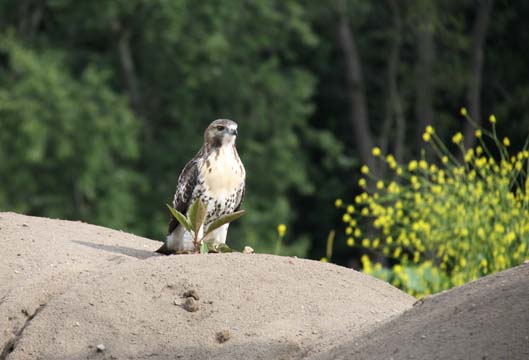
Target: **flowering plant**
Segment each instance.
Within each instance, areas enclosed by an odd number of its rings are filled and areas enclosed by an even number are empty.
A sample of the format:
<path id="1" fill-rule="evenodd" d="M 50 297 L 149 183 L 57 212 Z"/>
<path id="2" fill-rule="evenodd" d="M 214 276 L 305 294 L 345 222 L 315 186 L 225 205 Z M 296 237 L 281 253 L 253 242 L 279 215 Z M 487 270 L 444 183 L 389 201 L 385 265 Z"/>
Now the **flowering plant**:
<path id="1" fill-rule="evenodd" d="M 342 219 L 347 225 L 345 230 L 348 246 L 360 246 L 365 252 L 361 259 L 363 271 L 390 282 L 415 296 L 422 296 L 464 284 L 485 275 L 517 265 L 529 258 L 529 183 L 527 179 L 529 160 L 528 142 L 518 153 L 509 153 L 510 139 L 504 138 L 500 141 L 496 131 L 496 116 L 489 116 L 490 130 L 477 126 L 463 107 L 460 114 L 475 125 L 476 146 L 466 150 L 462 133 L 455 134 L 451 140 L 459 150 L 459 154 L 452 153 L 435 132 L 433 127 L 427 126 L 422 139 L 429 144 L 437 159 L 429 162 L 424 153 L 421 159 L 413 160 L 406 164 L 399 164 L 391 154 L 383 155 L 378 148 L 373 149 L 373 155 L 386 164 L 395 176 L 390 182 L 375 178 L 366 166 L 361 167 L 362 178 L 357 183 L 366 191 L 354 198 L 354 203 L 348 205 L 337 202 L 345 211 Z M 387 259 L 384 265 L 373 258 Z"/>

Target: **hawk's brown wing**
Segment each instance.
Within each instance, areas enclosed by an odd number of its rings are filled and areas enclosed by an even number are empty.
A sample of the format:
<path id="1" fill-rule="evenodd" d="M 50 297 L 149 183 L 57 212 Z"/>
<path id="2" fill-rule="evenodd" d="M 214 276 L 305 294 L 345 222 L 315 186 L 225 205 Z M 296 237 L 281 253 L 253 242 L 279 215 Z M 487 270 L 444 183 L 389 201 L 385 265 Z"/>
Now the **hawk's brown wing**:
<path id="1" fill-rule="evenodd" d="M 236 204 L 237 204 L 234 211 L 239 211 L 242 205 L 243 199 L 244 201 L 245 191 L 245 183 L 243 186 L 237 194 Z"/>
<path id="2" fill-rule="evenodd" d="M 199 172 L 199 164 L 202 160 L 203 151 L 202 150 L 190 161 L 186 164 L 179 177 L 176 191 L 172 206 L 181 213 L 186 215 L 192 199 L 193 192 L 197 183 L 197 180 Z M 168 231 L 168 235 L 174 231 L 179 224 L 179 222 L 170 214 L 170 221 Z"/>

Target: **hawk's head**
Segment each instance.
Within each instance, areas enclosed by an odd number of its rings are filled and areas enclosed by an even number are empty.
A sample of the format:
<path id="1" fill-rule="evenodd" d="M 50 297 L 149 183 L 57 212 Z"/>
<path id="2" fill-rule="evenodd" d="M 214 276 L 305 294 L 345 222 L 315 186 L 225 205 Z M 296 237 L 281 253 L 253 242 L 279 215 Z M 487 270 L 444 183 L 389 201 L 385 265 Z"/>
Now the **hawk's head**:
<path id="1" fill-rule="evenodd" d="M 207 128 L 205 132 L 204 137 L 206 143 L 215 147 L 219 147 L 223 145 L 234 144 L 237 134 L 237 123 L 231 120 L 225 119 L 217 119 L 210 124 Z"/>

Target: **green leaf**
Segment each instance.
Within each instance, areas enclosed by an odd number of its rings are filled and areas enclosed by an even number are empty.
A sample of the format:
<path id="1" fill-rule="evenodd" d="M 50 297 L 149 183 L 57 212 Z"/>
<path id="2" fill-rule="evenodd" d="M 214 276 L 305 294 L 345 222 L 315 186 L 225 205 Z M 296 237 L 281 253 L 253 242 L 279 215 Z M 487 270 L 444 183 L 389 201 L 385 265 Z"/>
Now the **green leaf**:
<path id="1" fill-rule="evenodd" d="M 230 253 L 235 252 L 237 251 L 233 249 L 228 246 L 229 245 L 223 244 L 215 244 L 209 243 L 207 244 L 208 248 L 208 251 L 212 252 L 221 253 Z"/>
<path id="2" fill-rule="evenodd" d="M 199 231 L 204 222 L 206 214 L 206 208 L 203 202 L 199 199 L 197 199 L 191 206 L 191 207 L 189 211 L 189 220 L 196 235 Z"/>
<path id="3" fill-rule="evenodd" d="M 225 215 L 215 220 L 215 221 L 211 223 L 207 230 L 205 234 L 206 235 L 210 233 L 225 224 L 236 220 L 245 214 L 245 210 L 241 210 L 239 211 Z"/>
<path id="4" fill-rule="evenodd" d="M 200 248 L 200 253 L 203 254 L 207 254 L 209 252 L 209 248 L 207 243 L 206 242 L 202 242 Z"/>
<path id="5" fill-rule="evenodd" d="M 191 223 L 188 220 L 184 215 L 177 210 L 170 206 L 171 205 L 166 204 L 171 213 L 175 218 L 186 230 L 191 231 L 192 229 Z"/>

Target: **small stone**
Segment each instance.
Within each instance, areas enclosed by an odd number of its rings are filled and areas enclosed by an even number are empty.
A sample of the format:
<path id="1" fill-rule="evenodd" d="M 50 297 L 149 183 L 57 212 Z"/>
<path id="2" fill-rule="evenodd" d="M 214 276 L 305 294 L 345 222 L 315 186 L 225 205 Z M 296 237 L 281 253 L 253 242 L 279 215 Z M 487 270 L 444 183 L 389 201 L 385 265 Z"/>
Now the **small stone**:
<path id="1" fill-rule="evenodd" d="M 421 339 L 426 339 L 426 336 L 425 335 L 421 335 Z"/>
<path id="2" fill-rule="evenodd" d="M 195 312 L 199 310 L 199 306 L 196 300 L 192 297 L 188 297 L 183 305 L 184 309 L 185 309 L 190 312 Z"/>
<path id="3" fill-rule="evenodd" d="M 243 250 L 243 253 L 246 254 L 250 254 L 255 253 L 254 249 L 253 248 L 249 246 L 245 246 Z"/>
<path id="4" fill-rule="evenodd" d="M 223 330 L 216 333 L 216 339 L 218 343 L 223 343 L 227 341 L 231 338 L 231 334 L 230 334 L 229 330 Z"/>
<path id="5" fill-rule="evenodd" d="M 184 298 L 194 298 L 195 300 L 199 300 L 199 296 L 197 291 L 193 289 L 186 291 L 183 295 Z"/>
<path id="6" fill-rule="evenodd" d="M 96 346 L 97 352 L 104 352 L 106 349 L 105 345 L 103 344 L 99 344 Z"/>

